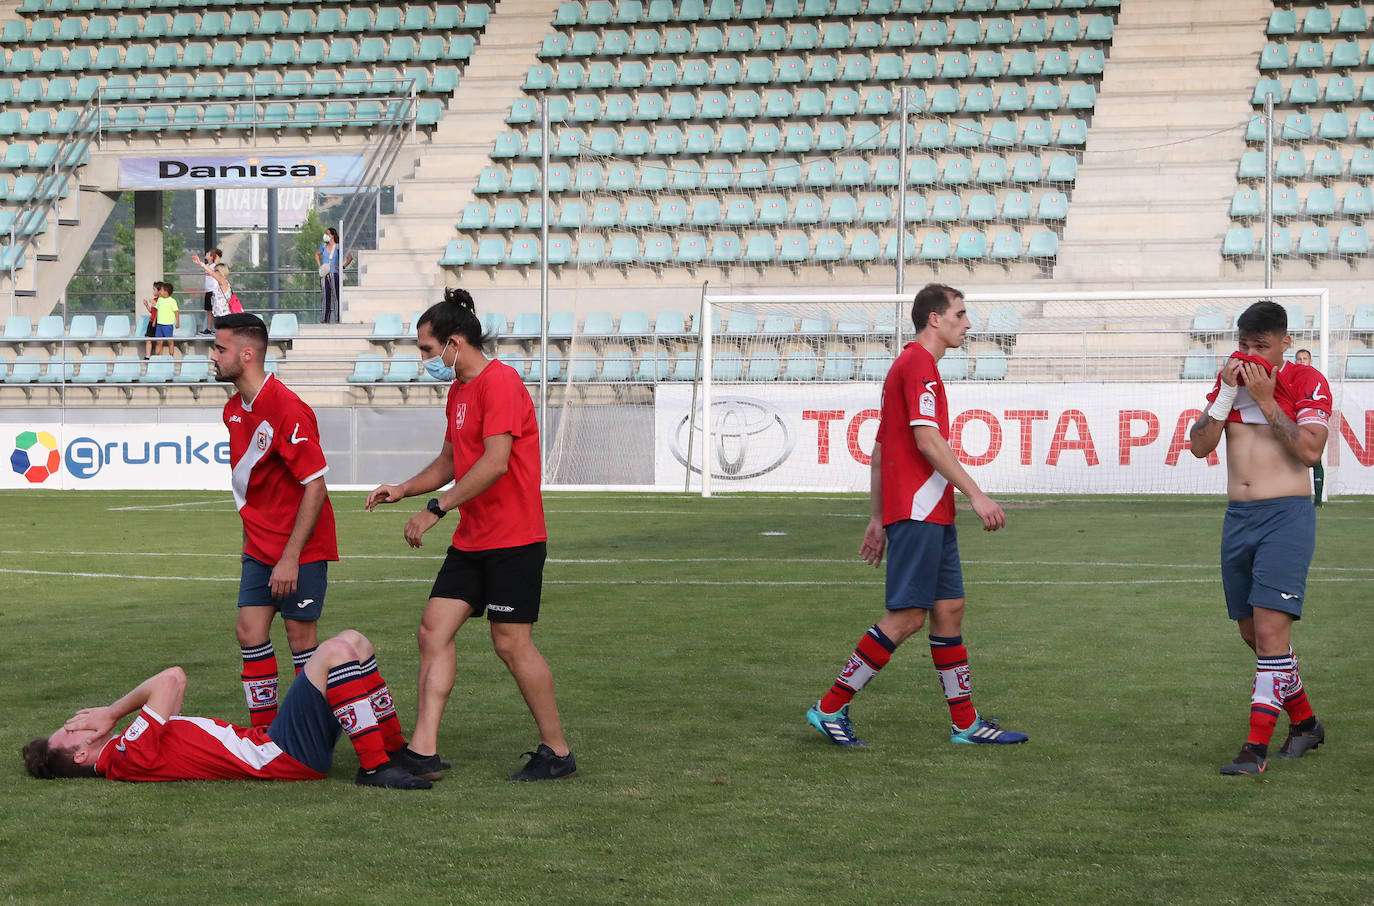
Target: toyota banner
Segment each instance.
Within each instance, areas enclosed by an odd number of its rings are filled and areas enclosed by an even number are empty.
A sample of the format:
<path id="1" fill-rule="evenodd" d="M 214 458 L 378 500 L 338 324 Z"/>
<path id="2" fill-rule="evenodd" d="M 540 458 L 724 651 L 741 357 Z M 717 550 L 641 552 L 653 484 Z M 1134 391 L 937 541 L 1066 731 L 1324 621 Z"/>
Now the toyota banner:
<path id="1" fill-rule="evenodd" d="M 1224 493 L 1225 463 L 1217 453 L 1199 461 L 1188 451 L 1188 430 L 1200 413 L 1211 383 L 1147 384 L 1020 384 L 964 382 L 948 385 L 952 447 L 974 480 L 988 493 Z M 868 492 L 870 458 L 878 424 L 881 387 L 877 382 L 827 385 L 723 384 L 713 386 L 712 429 L 707 451 L 698 397 L 696 418 L 691 418 L 692 386 L 660 385 L 656 391 L 655 483 L 663 489 L 682 489 L 690 455 L 693 488 L 698 486 L 703 458 L 711 464 L 713 490 Z M 1374 387 L 1353 383 L 1337 390 L 1342 408 L 1333 419 L 1326 460 L 1333 469 L 1327 484 L 1334 494 L 1374 494 Z"/>

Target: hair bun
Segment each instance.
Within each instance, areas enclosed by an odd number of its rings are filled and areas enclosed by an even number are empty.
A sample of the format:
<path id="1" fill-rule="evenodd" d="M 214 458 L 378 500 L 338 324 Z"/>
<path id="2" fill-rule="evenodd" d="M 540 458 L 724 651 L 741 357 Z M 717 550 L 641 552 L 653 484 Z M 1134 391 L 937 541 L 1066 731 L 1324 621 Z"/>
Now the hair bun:
<path id="1" fill-rule="evenodd" d="M 456 287 L 447 287 L 444 291 L 444 302 L 467 310 L 475 314 L 475 302 L 471 296 L 466 290 Z"/>

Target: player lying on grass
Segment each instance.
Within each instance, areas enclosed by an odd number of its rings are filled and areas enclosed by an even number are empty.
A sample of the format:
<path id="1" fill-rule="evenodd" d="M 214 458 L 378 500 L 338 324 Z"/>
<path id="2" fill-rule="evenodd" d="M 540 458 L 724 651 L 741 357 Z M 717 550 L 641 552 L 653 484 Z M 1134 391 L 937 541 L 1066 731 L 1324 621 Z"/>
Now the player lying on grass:
<path id="1" fill-rule="evenodd" d="M 270 727 L 241 727 L 216 719 L 180 715 L 188 679 L 176 665 L 154 675 L 108 706 L 81 709 L 51 736 L 36 738 L 22 748 L 28 773 L 42 779 L 98 776 L 113 780 L 140 781 L 208 780 L 321 780 L 327 776 L 340 730 L 347 733 L 361 763 L 355 782 L 360 785 L 405 789 L 428 789 L 432 784 L 392 763 L 389 755 L 402 747 L 404 739 L 388 687 L 378 672 L 372 644 L 361 634 L 349 629 L 320 644 L 301 672 L 305 680 L 293 683 Z M 138 716 L 119 733 L 113 729 L 119 720 L 136 712 Z"/>
<path id="2" fill-rule="evenodd" d="M 1224 517 L 1221 545 L 1221 571 L 1228 616 L 1237 623 L 1241 637 L 1257 656 L 1247 738 L 1238 755 L 1220 771 L 1229 775 L 1261 774 L 1266 768 L 1269 743 L 1280 711 L 1288 712 L 1290 731 L 1276 758 L 1296 758 L 1324 742 L 1324 731 L 1307 700 L 1290 640 L 1293 623 L 1301 617 L 1308 569 L 1314 552 L 1316 533 L 1309 469 L 1319 461 L 1328 437 L 1328 420 L 1332 410 L 1331 387 L 1322 374 L 1310 365 L 1283 362 L 1290 343 L 1285 309 L 1273 301 L 1260 301 L 1247 308 L 1237 320 L 1239 350 L 1225 363 L 1207 400 L 1210 404 L 1190 430 L 1190 450 L 1198 459 L 1208 457 L 1226 437 L 1228 507 Z"/>

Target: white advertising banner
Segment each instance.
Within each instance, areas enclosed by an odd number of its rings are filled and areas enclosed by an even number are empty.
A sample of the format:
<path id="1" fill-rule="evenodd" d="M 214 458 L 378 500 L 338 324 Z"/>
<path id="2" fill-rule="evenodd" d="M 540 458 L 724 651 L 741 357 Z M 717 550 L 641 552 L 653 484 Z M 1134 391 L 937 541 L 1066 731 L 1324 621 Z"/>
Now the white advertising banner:
<path id="1" fill-rule="evenodd" d="M 9 451 L 9 468 L 3 471 L 0 488 L 99 489 L 227 489 L 229 485 L 229 442 L 223 424 L 95 425 L 37 423 L 8 425 L 3 439 Z"/>
<path id="2" fill-rule="evenodd" d="M 1226 468 L 1217 453 L 1200 461 L 1188 451 L 1188 429 L 1199 414 L 1210 383 L 1072 384 L 959 383 L 949 385 L 952 447 L 973 478 L 988 493 L 1224 493 Z M 723 384 L 713 386 L 713 435 L 709 454 L 714 490 L 809 490 L 867 492 L 869 485 L 869 464 L 878 422 L 881 386 L 877 382 L 827 385 Z M 1374 494 L 1374 387 L 1351 386 L 1344 389 L 1342 418 L 1334 419 L 1329 451 L 1333 472 L 1327 483 L 1334 494 Z M 701 417 L 689 423 L 692 386 L 659 385 L 655 400 L 655 483 L 662 488 L 682 489 L 690 442 L 694 488 L 698 485 L 704 450 Z"/>

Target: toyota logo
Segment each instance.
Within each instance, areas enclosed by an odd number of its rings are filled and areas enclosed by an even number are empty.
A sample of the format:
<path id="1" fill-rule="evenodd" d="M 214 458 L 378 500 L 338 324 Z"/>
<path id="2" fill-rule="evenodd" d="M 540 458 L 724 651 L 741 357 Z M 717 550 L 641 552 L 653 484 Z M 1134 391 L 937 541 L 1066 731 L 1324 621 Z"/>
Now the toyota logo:
<path id="1" fill-rule="evenodd" d="M 715 400 L 712 404 L 711 438 L 712 448 L 709 452 L 712 477 L 727 480 L 746 480 L 772 472 L 788 459 L 795 444 L 795 437 L 780 411 L 768 403 L 758 399 L 738 397 Z M 694 425 L 689 415 L 684 415 L 672 431 L 669 446 L 674 457 L 693 472 L 701 473 L 700 464 L 688 462 L 687 451 L 689 431 L 693 432 L 691 439 L 695 460 L 701 461 L 704 430 L 699 417 Z"/>

